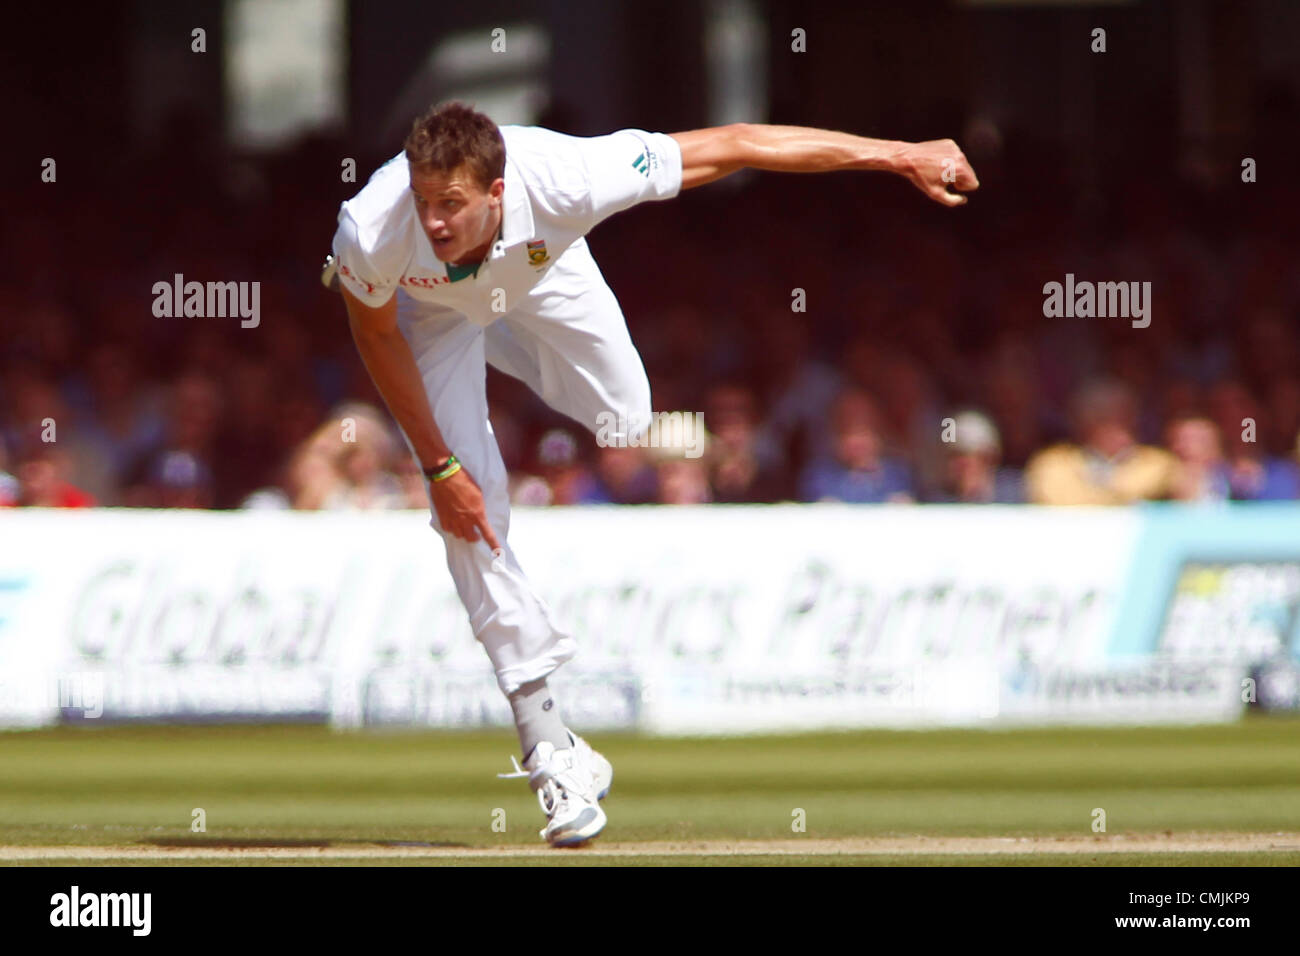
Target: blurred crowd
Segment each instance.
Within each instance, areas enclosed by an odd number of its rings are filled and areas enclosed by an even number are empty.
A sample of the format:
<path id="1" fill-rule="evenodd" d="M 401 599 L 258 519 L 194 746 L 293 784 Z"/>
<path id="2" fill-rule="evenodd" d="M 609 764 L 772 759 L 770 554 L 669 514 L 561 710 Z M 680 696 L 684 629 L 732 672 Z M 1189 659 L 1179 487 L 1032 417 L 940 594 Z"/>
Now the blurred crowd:
<path id="1" fill-rule="evenodd" d="M 899 180 L 748 175 L 613 218 L 589 242 L 623 308 L 650 375 L 656 410 L 702 411 L 708 440 L 699 458 L 677 448 L 601 448 L 584 428 L 550 411 L 518 381 L 490 372 L 491 417 L 518 505 L 795 502 L 1094 503 L 1300 499 L 1300 239 L 1278 210 L 1295 207 L 1296 187 L 1171 185 L 1160 170 L 1077 189 L 1052 179 L 1051 156 L 972 155 L 985 186 L 963 210 L 940 210 Z M 270 165 L 216 159 L 200 145 L 189 161 L 149 171 L 150 210 L 142 223 L 137 196 L 60 184 L 57 206 L 45 197 L 19 204 L 0 246 L 7 303 L 0 328 L 0 505 L 65 507 L 369 509 L 429 507 L 423 482 L 354 351 L 341 302 L 316 282 L 317 265 L 329 247 L 337 204 L 359 187 L 301 173 L 314 155 L 339 153 L 341 144 L 308 143 Z M 261 280 L 263 313 L 258 328 L 242 329 L 238 319 L 156 318 L 151 286 L 178 273 L 199 280 Z M 1151 324 L 1139 329 L 1123 318 L 1046 318 L 1043 285 L 1069 274 L 1099 281 L 1152 282 Z M 190 181 L 215 184 L 195 197 Z M 1041 174 L 1024 189 L 1029 163 Z"/>

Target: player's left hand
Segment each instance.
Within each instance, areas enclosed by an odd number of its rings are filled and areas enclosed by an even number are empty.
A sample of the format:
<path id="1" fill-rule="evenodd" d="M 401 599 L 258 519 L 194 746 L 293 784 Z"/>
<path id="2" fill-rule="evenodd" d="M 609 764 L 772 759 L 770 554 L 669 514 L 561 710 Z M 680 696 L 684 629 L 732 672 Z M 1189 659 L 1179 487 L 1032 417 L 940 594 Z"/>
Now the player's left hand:
<path id="1" fill-rule="evenodd" d="M 895 156 L 896 170 L 930 198 L 950 207 L 966 204 L 967 197 L 959 193 L 977 190 L 979 183 L 974 171 L 963 153 L 952 139 L 939 140 L 905 144 Z M 950 187 L 960 192 L 950 191 Z"/>

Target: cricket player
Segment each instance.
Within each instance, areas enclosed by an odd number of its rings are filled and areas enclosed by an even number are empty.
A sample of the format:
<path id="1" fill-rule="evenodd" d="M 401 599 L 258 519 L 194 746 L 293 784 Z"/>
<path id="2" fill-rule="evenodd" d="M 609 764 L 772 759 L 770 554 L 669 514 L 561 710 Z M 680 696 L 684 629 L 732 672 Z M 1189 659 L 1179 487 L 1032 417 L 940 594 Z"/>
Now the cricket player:
<path id="1" fill-rule="evenodd" d="M 415 122 L 402 152 L 379 169 L 356 196 L 342 205 L 324 280 L 330 285 L 336 272 L 357 349 L 428 481 L 432 520 L 445 545 L 447 563 L 475 636 L 483 644 L 514 715 L 524 761 L 509 777 L 527 777 L 548 820 L 540 835 L 555 847 L 579 844 L 599 834 L 607 822 L 600 802 L 611 787 L 612 765 L 564 724 L 546 679 L 578 649 L 528 580 L 510 547 L 507 474 L 489 422 L 485 386 L 487 364 L 521 380 L 552 407 L 596 433 L 597 417 L 629 424 L 615 440 L 640 433 L 652 418 L 649 382 L 618 305 L 584 239 L 603 219 L 644 201 L 665 200 L 744 168 L 791 172 L 882 170 L 902 175 L 934 201 L 959 206 L 979 183 L 961 151 L 951 139 L 908 144 L 803 127 L 740 124 L 669 134 L 630 129 L 584 139 L 536 127 L 504 126 L 460 103 L 434 108 Z M 790 220 L 774 210 L 773 230 L 789 230 Z"/>

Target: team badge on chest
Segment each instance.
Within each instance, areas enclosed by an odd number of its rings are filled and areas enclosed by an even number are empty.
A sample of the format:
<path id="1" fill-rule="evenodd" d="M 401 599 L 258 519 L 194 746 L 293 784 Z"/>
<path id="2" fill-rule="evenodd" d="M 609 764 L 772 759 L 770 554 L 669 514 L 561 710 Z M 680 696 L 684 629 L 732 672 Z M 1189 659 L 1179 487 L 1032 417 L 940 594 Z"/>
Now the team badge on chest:
<path id="1" fill-rule="evenodd" d="M 550 257 L 547 251 L 545 241 L 540 239 L 531 240 L 526 243 L 529 264 L 534 267 L 540 267 L 550 261 Z"/>

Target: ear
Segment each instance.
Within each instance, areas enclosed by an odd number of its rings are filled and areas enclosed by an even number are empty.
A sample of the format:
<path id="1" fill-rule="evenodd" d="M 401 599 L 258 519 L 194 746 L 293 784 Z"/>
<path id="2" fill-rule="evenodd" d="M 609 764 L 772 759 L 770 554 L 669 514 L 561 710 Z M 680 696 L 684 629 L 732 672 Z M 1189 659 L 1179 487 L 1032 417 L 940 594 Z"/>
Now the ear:
<path id="1" fill-rule="evenodd" d="M 494 206 L 501 203 L 504 192 L 504 178 L 496 178 L 489 187 L 488 193 L 493 202 Z"/>

